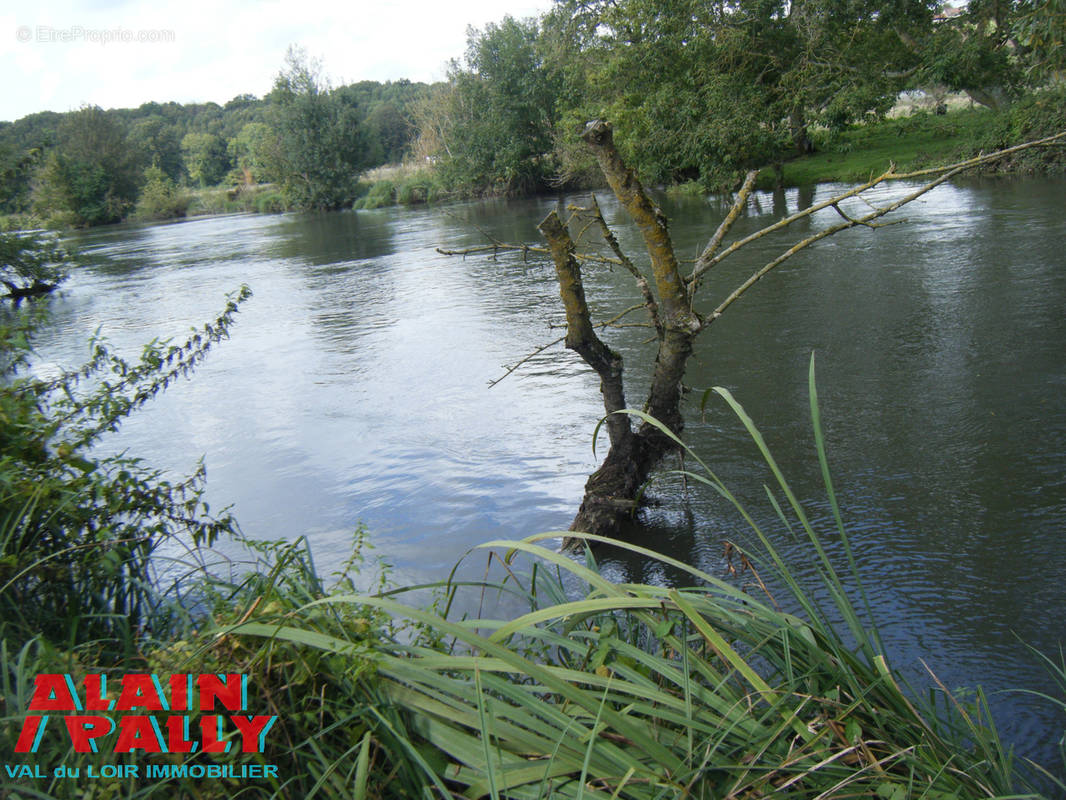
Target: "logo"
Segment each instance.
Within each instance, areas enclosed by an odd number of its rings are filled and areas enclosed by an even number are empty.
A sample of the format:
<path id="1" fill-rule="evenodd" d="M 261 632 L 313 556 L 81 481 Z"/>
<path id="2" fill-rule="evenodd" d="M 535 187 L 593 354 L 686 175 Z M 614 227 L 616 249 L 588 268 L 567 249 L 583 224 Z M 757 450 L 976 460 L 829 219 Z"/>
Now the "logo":
<path id="1" fill-rule="evenodd" d="M 175 674 L 167 676 L 132 672 L 109 682 L 105 674 L 87 674 L 77 686 L 70 674 L 40 674 L 35 677 L 34 689 L 15 748 L 16 753 L 37 753 L 46 734 L 61 736 L 76 753 L 155 754 L 187 754 L 264 753 L 267 735 L 277 720 L 276 716 L 249 714 L 247 674 Z M 149 765 L 147 777 L 164 777 L 159 770 L 178 769 L 190 777 L 276 777 L 276 766 L 259 764 L 227 765 Z M 26 777 L 39 777 L 25 764 L 16 774 Z M 122 770 L 138 769 L 135 765 L 123 765 Z"/>

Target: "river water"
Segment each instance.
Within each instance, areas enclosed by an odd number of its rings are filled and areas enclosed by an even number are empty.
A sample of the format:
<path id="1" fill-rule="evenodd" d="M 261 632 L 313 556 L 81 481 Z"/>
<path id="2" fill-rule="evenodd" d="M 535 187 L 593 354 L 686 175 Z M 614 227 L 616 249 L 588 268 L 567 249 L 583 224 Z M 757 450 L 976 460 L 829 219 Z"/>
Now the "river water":
<path id="1" fill-rule="evenodd" d="M 94 329 L 131 356 L 153 337 L 179 337 L 221 311 L 225 294 L 246 282 L 254 291 L 231 335 L 198 370 L 132 417 L 105 447 L 142 456 L 151 465 L 185 475 L 205 456 L 212 506 L 232 504 L 246 534 L 260 538 L 308 537 L 323 574 L 342 562 L 360 522 L 399 582 L 441 579 L 469 548 L 488 540 L 566 528 L 577 506 L 585 478 L 596 465 L 591 436 L 602 409 L 595 376 L 561 346 L 550 348 L 490 390 L 505 368 L 560 335 L 563 315 L 550 262 L 534 255 L 445 257 L 434 250 L 482 245 L 483 231 L 502 241 L 541 244 L 535 225 L 558 199 L 313 215 L 239 216 L 151 226 L 118 226 L 75 236 L 85 262 L 53 302 L 54 324 L 39 344 L 41 370 L 80 363 Z M 686 380 L 694 389 L 725 385 L 746 406 L 835 550 L 810 430 L 806 375 L 814 352 L 830 462 L 861 573 L 893 662 L 919 685 L 927 684 L 921 658 L 946 685 L 1057 691 L 1024 643 L 1055 655 L 1066 630 L 1066 181 L 976 180 L 941 187 L 902 211 L 903 225 L 849 231 L 798 255 L 762 281 L 705 333 Z M 745 538 L 742 526 L 721 500 L 664 477 L 652 491 L 658 501 L 633 536 L 641 543 L 722 575 L 724 538 Z M 770 519 L 761 487 L 770 477 L 743 429 L 719 401 L 702 417 L 691 400 L 685 438 L 763 519 Z M 1006 734 L 1024 752 L 1051 763 L 1063 729 L 1062 713 L 1028 694 L 998 693 L 991 698 Z M 704 312 L 791 242 L 839 219 L 824 211 L 786 238 L 762 240 L 713 272 L 702 291 Z M 726 211 L 720 201 L 662 199 L 680 255 L 693 258 Z M 586 269 L 587 292 L 594 314 L 603 319 L 635 302 L 636 292 L 623 270 Z M 749 233 L 842 187 L 755 196 L 735 231 Z M 607 337 L 626 357 L 630 404 L 639 407 L 653 353 L 646 328 L 630 327 Z M 675 577 L 655 564 L 603 554 L 604 568 L 618 579 L 660 581 Z M 599 197 L 630 253 L 640 251 L 612 198 Z M 777 531 L 798 573 L 811 574 L 809 554 Z"/>

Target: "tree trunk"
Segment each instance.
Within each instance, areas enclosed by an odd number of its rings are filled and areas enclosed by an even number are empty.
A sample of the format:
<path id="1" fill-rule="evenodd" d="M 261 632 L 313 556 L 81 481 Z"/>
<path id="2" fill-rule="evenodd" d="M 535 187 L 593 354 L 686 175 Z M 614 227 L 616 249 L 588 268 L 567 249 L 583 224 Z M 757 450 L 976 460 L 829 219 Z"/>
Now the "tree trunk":
<path id="1" fill-rule="evenodd" d="M 1027 149 L 1066 141 L 1065 132 L 937 169 L 897 174 L 892 168 L 867 183 L 817 203 L 802 203 L 802 209 L 722 248 L 725 236 L 745 209 L 759 171 L 749 171 L 731 209 L 699 257 L 687 279 L 681 275 L 663 213 L 651 202 L 633 171 L 626 167 L 614 146 L 610 125 L 601 121 L 589 122 L 584 135 L 618 200 L 633 219 L 642 236 L 650 259 L 653 279 L 650 283 L 624 254 L 595 205 L 590 210 L 617 258 L 609 260 L 623 266 L 634 276 L 657 335 L 659 345 L 644 411 L 676 436 L 682 432 L 683 419 L 680 406 L 683 376 L 696 337 L 757 283 L 792 256 L 837 233 L 860 225 L 874 229 L 895 223 L 878 221 L 958 174 Z M 548 239 L 567 319 L 566 346 L 578 353 L 600 376 L 611 446 L 602 464 L 586 483 L 583 502 L 569 530 L 616 538 L 637 511 L 646 481 L 662 457 L 676 446 L 672 438 L 645 421 L 635 431 L 627 415 L 615 413 L 626 408 L 622 357 L 600 341 L 591 322 L 574 243 L 565 225 L 554 211 L 540 224 L 540 231 Z M 755 271 L 703 318 L 692 309 L 692 300 L 707 272 L 743 247 L 798 222 L 808 222 L 814 213 L 833 208 L 843 221 L 819 229 L 787 247 Z M 932 178 L 926 183 L 891 203 L 874 206 L 860 216 L 853 216 L 840 204 L 890 180 L 919 178 Z M 567 536 L 564 547 L 582 543 L 582 539 Z M 527 245 L 513 247 L 527 251 Z"/>
<path id="2" fill-rule="evenodd" d="M 964 89 L 965 93 L 975 102 L 993 110 L 1002 110 L 1010 105 L 1010 97 L 1005 87 L 999 86 L 988 86 L 986 87 L 974 87 Z"/>
<path id="3" fill-rule="evenodd" d="M 796 155 L 800 156 L 811 154 L 814 150 L 813 143 L 809 135 L 808 127 L 806 123 L 804 112 L 802 108 L 794 108 L 789 115 L 790 134 L 794 145 Z"/>
<path id="4" fill-rule="evenodd" d="M 622 359 L 599 340 L 590 323 L 573 244 L 565 227 L 553 211 L 539 227 L 550 243 L 568 323 L 566 346 L 576 351 L 600 376 L 611 446 L 602 464 L 586 483 L 584 500 L 569 530 L 616 537 L 623 523 L 635 513 L 642 487 L 663 455 L 674 447 L 673 441 L 654 426 L 644 423 L 634 432 L 627 417 L 611 413 L 625 407 L 622 379 Z M 680 404 L 685 367 L 703 323 L 691 308 L 689 289 L 677 263 L 663 213 L 652 203 L 633 171 L 625 166 L 614 145 L 610 125 L 601 121 L 590 122 L 584 134 L 617 198 L 636 223 L 649 254 L 658 302 L 645 298 L 658 332 L 659 344 L 651 385 L 644 410 L 678 435 L 684 425 Z M 568 539 L 563 546 L 575 543 Z"/>

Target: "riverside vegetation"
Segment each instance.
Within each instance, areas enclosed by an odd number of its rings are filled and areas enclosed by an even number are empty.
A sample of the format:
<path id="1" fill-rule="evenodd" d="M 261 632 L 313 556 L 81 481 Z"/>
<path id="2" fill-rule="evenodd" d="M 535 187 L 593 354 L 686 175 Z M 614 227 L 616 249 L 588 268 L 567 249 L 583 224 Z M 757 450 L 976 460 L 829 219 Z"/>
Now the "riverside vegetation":
<path id="1" fill-rule="evenodd" d="M 88 107 L 65 114 L 42 112 L 0 126 L 0 214 L 9 215 L 7 227 L 88 226 L 128 219 L 163 219 L 199 213 L 360 208 L 482 195 L 509 196 L 598 186 L 603 179 L 578 137 L 586 121 L 600 117 L 617 124 L 619 151 L 645 184 L 685 185 L 702 193 L 729 188 L 750 168 L 771 166 L 760 180 L 802 185 L 819 180 L 865 180 L 891 160 L 901 171 L 947 163 L 1056 133 L 1065 125 L 1063 16 L 1060 0 L 971 1 L 957 15 L 937 2 L 910 0 L 901 3 L 743 0 L 737 3 L 559 0 L 539 18 L 503 20 L 469 32 L 467 52 L 441 84 L 363 82 L 332 87 L 318 62 L 292 48 L 267 97 L 237 96 L 224 105 L 147 102 L 135 110 Z M 887 119 L 902 92 L 930 98 L 931 108 L 903 119 Z M 1062 171 L 1061 149 L 1004 168 Z M 949 91 L 968 99 L 972 108 L 939 115 Z M 402 163 L 377 180 L 369 170 Z"/>
<path id="2" fill-rule="evenodd" d="M 818 530 L 781 473 L 756 425 L 726 389 L 707 394 L 738 416 L 773 476 L 768 514 L 744 508 L 693 452 L 689 480 L 725 498 L 761 545 L 752 553 L 731 548 L 730 569 L 718 577 L 663 558 L 688 578 L 688 585 L 613 584 L 598 573 L 591 553 L 576 559 L 542 543 L 563 534 L 486 544 L 493 571 L 474 583 L 442 579 L 427 606 L 424 587 L 395 587 L 366 560 L 366 540 L 358 533 L 351 559 L 329 578 L 318 573 L 304 542 L 245 542 L 254 561 L 221 569 L 206 546 L 222 535 L 244 541 L 233 518 L 212 514 L 201 498 L 203 471 L 182 482 L 168 482 L 134 457 L 97 458 L 89 447 L 223 340 L 248 292 L 241 289 L 217 319 L 178 344 L 149 342 L 138 361 L 128 362 L 97 341 L 84 368 L 46 380 L 25 372 L 34 334 L 46 311 L 34 303 L 4 310 L 0 470 L 0 693 L 0 748 L 9 764 L 36 674 L 239 672 L 250 674 L 258 708 L 279 718 L 258 763 L 278 765 L 278 776 L 252 781 L 106 777 L 89 781 L 0 777 L 4 793 L 17 797 L 453 797 L 805 797 L 955 798 L 1028 796 L 1040 785 L 1065 790 L 1058 765 L 1046 773 L 1016 762 L 996 732 L 981 692 L 967 700 L 941 686 L 924 699 L 904 689 L 888 661 L 865 605 L 842 511 L 837 504 L 821 427 L 812 360 L 809 387 L 814 452 L 831 513 L 827 529 Z M 48 776 L 59 763 L 69 768 L 144 763 L 151 758 L 75 752 L 52 731 L 32 759 Z M 802 537 L 819 565 L 820 584 L 800 585 L 774 544 L 783 537 Z M 463 596 L 507 596 L 527 609 L 511 620 L 456 616 Z M 171 754 L 169 763 L 233 763 L 236 755 Z M 47 242 L 7 235 L 11 251 L 45 250 Z M 71 262 L 60 250 L 39 258 L 61 273 Z M 641 412 L 628 411 L 670 438 L 669 430 Z M 1049 658 L 1048 664 L 1066 688 L 1066 666 Z M 844 554 L 839 564 L 828 554 L 828 539 Z M 615 543 L 655 559 L 650 551 Z"/>

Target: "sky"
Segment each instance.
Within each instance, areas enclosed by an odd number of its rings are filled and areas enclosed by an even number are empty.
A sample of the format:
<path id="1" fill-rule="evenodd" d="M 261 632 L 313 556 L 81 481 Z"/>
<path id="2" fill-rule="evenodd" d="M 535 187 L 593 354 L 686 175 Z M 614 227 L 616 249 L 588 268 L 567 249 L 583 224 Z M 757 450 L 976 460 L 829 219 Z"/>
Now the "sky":
<path id="1" fill-rule="evenodd" d="M 0 120 L 11 121 L 38 111 L 68 112 L 87 104 L 108 108 L 136 107 L 147 101 L 214 102 L 222 104 L 240 94 L 266 95 L 283 64 L 287 48 L 296 44 L 322 63 L 324 73 L 335 86 L 362 80 L 437 81 L 445 78 L 448 60 L 464 55 L 468 24 L 480 28 L 509 14 L 517 18 L 537 15 L 551 7 L 551 0 L 192 0 L 179 3 L 138 0 L 23 0 L 16 9 L 10 1 L 0 11 L 0 72 L 5 84 L 0 95 Z"/>

